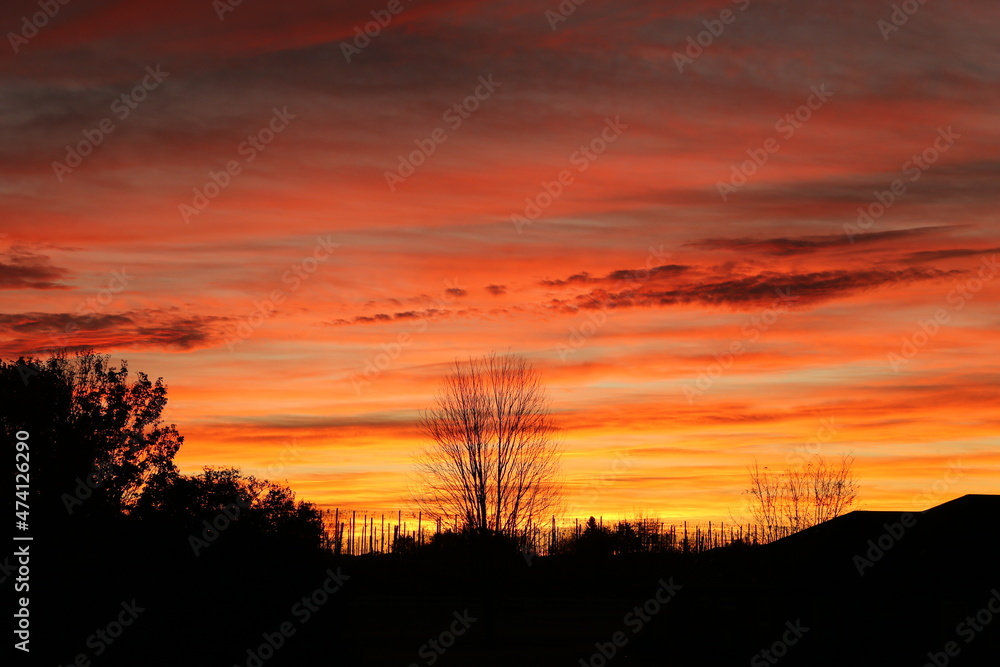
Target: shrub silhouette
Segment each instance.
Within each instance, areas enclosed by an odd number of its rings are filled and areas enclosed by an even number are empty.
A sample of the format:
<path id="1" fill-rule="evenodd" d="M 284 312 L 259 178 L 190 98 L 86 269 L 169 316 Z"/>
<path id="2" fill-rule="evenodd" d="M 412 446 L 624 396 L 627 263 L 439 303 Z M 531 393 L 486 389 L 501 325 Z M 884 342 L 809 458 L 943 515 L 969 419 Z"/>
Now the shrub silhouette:
<path id="1" fill-rule="evenodd" d="M 622 521 L 617 524 L 613 535 L 614 539 L 615 553 L 635 553 L 643 551 L 643 541 L 635 526 L 627 521 Z"/>
<path id="2" fill-rule="evenodd" d="M 581 534 L 561 541 L 555 548 L 555 553 L 566 555 L 572 555 L 584 558 L 600 558 L 613 555 L 616 550 L 616 539 L 610 530 L 599 525 L 596 519 L 592 515 L 588 520 Z"/>
<path id="3" fill-rule="evenodd" d="M 406 535 L 395 537 L 392 543 L 392 553 L 398 555 L 411 555 L 416 553 L 418 545 L 414 537 Z"/>

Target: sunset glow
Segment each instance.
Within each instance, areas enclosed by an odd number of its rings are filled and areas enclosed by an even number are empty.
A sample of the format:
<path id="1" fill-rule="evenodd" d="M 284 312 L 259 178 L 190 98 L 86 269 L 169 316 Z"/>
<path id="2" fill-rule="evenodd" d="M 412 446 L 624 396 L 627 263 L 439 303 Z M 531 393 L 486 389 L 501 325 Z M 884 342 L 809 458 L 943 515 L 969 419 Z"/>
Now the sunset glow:
<path id="1" fill-rule="evenodd" d="M 0 199 L 0 355 L 8 358 L 88 345 L 168 383 L 167 417 L 186 439 L 176 459 L 183 474 L 221 466 L 288 483 L 300 498 L 327 507 L 392 512 L 407 508 L 412 456 L 424 442 L 416 424 L 454 360 L 506 350 L 527 358 L 543 376 L 562 444 L 567 518 L 643 514 L 674 520 L 745 520 L 746 465 L 784 466 L 795 454 L 854 455 L 861 510 L 924 509 L 964 494 L 1000 494 L 1000 286 L 998 9 L 995 3 L 926 3 L 896 30 L 886 31 L 892 5 L 854 0 L 815 7 L 751 0 L 665 3 L 588 0 L 557 21 L 558 2 L 400 3 L 315 2 L 230 4 L 182 0 L 170 3 L 69 2 L 31 37 L 8 44 L 2 59 L 3 195 Z M 3 11 L 3 32 L 17 34 L 38 3 L 17 1 Z M 688 46 L 717 19 L 723 27 L 700 52 Z M 356 36 L 384 10 L 391 18 L 365 41 Z"/>

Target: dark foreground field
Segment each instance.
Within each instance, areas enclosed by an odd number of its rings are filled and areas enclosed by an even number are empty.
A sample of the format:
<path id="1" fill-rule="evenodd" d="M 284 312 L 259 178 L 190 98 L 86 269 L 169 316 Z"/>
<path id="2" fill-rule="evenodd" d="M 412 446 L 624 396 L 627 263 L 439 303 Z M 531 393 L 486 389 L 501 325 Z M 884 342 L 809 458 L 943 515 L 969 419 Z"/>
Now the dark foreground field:
<path id="1" fill-rule="evenodd" d="M 290 552 L 278 545 L 242 544 L 238 535 L 224 534 L 195 558 L 185 536 L 123 522 L 33 543 L 31 662 L 40 665 L 318 665 L 595 665 L 1000 665 L 1000 552 L 998 536 L 999 497 L 970 495 L 920 514 L 857 512 L 764 547 L 730 547 L 692 556 L 677 553 L 598 557 L 534 557 L 476 547 L 399 556 L 344 557 Z"/>

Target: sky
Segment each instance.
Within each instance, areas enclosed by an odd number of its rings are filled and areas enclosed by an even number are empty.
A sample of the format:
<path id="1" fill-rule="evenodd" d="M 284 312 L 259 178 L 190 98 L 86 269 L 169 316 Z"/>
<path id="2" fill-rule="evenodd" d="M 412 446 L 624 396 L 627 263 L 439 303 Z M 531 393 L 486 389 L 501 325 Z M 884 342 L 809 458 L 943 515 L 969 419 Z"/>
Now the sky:
<path id="1" fill-rule="evenodd" d="M 299 497 L 326 506 L 385 512 L 407 507 L 413 456 L 424 442 L 416 424 L 454 360 L 498 351 L 524 355 L 543 376 L 562 447 L 567 516 L 653 514 L 668 520 L 745 518 L 746 467 L 755 460 L 777 471 L 814 452 L 833 460 L 852 453 L 863 510 L 920 510 L 966 493 L 1000 493 L 999 265 L 1000 7 L 994 2 L 684 2 L 393 2 L 182 0 L 168 2 L 15 0 L 0 9 L 0 226 L 0 356 L 90 346 L 168 383 L 167 419 L 187 438 L 176 460 L 184 474 L 224 465 L 289 484 Z"/>

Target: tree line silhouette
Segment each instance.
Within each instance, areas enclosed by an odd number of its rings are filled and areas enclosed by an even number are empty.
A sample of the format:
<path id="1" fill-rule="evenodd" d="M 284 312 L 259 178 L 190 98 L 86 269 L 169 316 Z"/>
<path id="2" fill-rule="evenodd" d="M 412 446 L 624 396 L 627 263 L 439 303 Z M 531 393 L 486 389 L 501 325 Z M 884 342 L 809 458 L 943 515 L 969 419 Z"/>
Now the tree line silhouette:
<path id="1" fill-rule="evenodd" d="M 214 539 L 218 530 L 212 523 L 226 509 L 227 540 L 282 540 L 319 548 L 323 541 L 322 514 L 313 504 L 298 501 L 287 487 L 241 474 L 237 469 L 206 469 L 198 475 L 180 475 L 173 460 L 184 441 L 174 424 L 164 424 L 161 417 L 167 402 L 167 389 L 161 378 L 153 381 L 141 371 L 132 380 L 126 360 L 118 367 L 111 366 L 109 357 L 86 351 L 75 356 L 55 355 L 45 360 L 24 356 L 13 362 L 0 361 L 0 384 L 3 388 L 4 409 L 0 415 L 0 430 L 9 442 L 18 430 L 30 432 L 32 443 L 30 505 L 36 523 L 58 532 L 72 525 L 119 519 L 173 533 L 182 533 Z"/>
<path id="2" fill-rule="evenodd" d="M 477 621 L 441 664 L 568 664 L 588 655 L 621 624 L 621 604 L 642 604 L 666 574 L 684 586 L 675 600 L 623 649 L 633 664 L 663 664 L 666 654 L 685 664 L 737 664 L 774 641 L 773 630 L 800 616 L 815 628 L 797 649 L 806 665 L 842 664 L 855 655 L 873 655 L 886 665 L 922 656 L 926 633 L 936 632 L 931 647 L 948 640 L 949 620 L 976 610 L 995 570 L 996 532 L 972 530 L 995 514 L 996 498 L 968 497 L 926 513 L 862 579 L 851 563 L 899 516 L 891 512 L 855 512 L 830 521 L 851 506 L 856 488 L 848 459 L 821 467 L 817 458 L 780 473 L 751 468 L 747 501 L 766 501 L 767 520 L 798 536 L 750 549 L 781 535 L 731 524 L 672 530 L 650 517 L 608 521 L 593 517 L 574 526 L 552 526 L 559 498 L 556 435 L 540 385 L 527 364 L 497 356 L 455 368 L 434 409 L 423 415 L 429 449 L 438 448 L 430 481 L 415 488 L 416 510 L 437 534 L 424 539 L 378 524 L 379 540 L 391 538 L 390 547 L 372 557 L 344 548 L 344 534 L 324 528 L 329 516 L 279 484 L 224 467 L 181 475 L 174 460 L 185 439 L 163 417 L 168 387 L 92 351 L 74 355 L 0 361 L 0 429 L 10 443 L 21 430 L 31 432 L 31 523 L 38 532 L 32 550 L 32 611 L 39 658 L 61 665 L 84 664 L 79 656 L 97 658 L 87 640 L 126 607 L 143 610 L 121 637 L 101 646 L 100 665 L 173 665 L 182 660 L 224 665 L 411 664 L 420 645 L 440 634 L 439 620 L 466 609 Z M 343 588 L 284 639 L 275 657 L 261 660 L 263 641 L 295 616 L 291 610 L 342 568 Z M 973 549 L 956 549 L 938 538 L 954 526 L 979 540 Z M 544 551 L 525 544 L 526 530 L 552 537 Z M 989 640 L 977 639 L 967 655 L 990 652 Z M 899 650 L 884 643 L 883 626 L 903 645 Z M 358 516 L 368 529 L 360 536 L 373 541 L 374 521 Z M 846 645 L 839 629 L 844 626 L 858 637 Z M 904 616 L 890 604 L 897 597 L 906 600 Z M 911 581 L 934 581 L 911 591 Z M 728 642 L 716 641 L 721 627 Z"/>
<path id="3" fill-rule="evenodd" d="M 0 427 L 10 442 L 18 430 L 30 431 L 37 446 L 32 459 L 32 512 L 53 528 L 83 522 L 116 519 L 175 534 L 185 533 L 195 554 L 208 547 L 225 531 L 227 541 L 330 549 L 344 554 L 346 521 L 332 521 L 313 503 L 298 501 L 288 487 L 241 473 L 237 468 L 207 469 L 196 475 L 180 475 L 173 461 L 184 440 L 174 424 L 165 424 L 161 418 L 167 402 L 167 385 L 140 372 L 130 379 L 127 361 L 112 367 L 110 357 L 87 350 L 70 357 L 59 353 L 44 360 L 28 356 L 0 364 L 4 401 Z M 446 533 L 497 534 L 522 551 L 552 554 L 673 550 L 691 551 L 722 544 L 768 542 L 843 514 L 854 503 L 857 487 L 848 457 L 831 466 L 819 457 L 779 474 L 753 465 L 746 493 L 754 525 L 716 527 L 716 537 L 701 527 L 667 529 L 654 520 L 619 521 L 608 529 L 592 520 L 576 529 L 556 528 L 554 515 L 561 501 L 560 450 L 540 374 L 524 359 L 508 352 L 457 363 L 444 379 L 433 408 L 422 413 L 420 425 L 428 443 L 415 458 L 412 500 L 437 543 L 451 539 Z M 410 553 L 425 543 L 423 532 L 395 529 L 387 541 L 382 517 L 381 547 L 359 551 Z M 352 518 L 349 553 L 355 553 Z M 374 540 L 375 524 L 367 534 Z"/>

